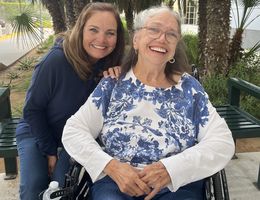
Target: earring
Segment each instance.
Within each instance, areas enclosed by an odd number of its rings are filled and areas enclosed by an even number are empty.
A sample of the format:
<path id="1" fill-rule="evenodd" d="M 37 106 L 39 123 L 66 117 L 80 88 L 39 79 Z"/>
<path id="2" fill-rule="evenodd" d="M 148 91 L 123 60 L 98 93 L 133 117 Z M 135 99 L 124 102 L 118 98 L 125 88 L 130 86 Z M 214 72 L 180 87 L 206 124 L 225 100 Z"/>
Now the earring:
<path id="1" fill-rule="evenodd" d="M 175 58 L 173 58 L 168 61 L 168 62 L 172 64 L 175 63 Z"/>
<path id="2" fill-rule="evenodd" d="M 137 55 L 138 53 L 138 49 L 134 49 L 135 54 Z"/>

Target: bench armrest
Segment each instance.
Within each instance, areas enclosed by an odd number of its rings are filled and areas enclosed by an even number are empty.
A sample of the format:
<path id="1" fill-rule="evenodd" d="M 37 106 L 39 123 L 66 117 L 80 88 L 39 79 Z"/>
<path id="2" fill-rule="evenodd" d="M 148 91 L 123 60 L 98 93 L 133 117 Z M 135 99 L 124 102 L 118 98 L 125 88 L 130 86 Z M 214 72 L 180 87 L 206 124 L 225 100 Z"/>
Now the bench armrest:
<path id="1" fill-rule="evenodd" d="M 256 98 L 260 99 L 260 87 L 246 81 L 241 79 L 235 78 L 230 78 L 228 81 L 228 85 L 229 103 L 231 105 L 238 106 L 239 108 L 240 96 L 240 91 L 243 91 L 247 93 L 252 96 L 256 97 Z"/>

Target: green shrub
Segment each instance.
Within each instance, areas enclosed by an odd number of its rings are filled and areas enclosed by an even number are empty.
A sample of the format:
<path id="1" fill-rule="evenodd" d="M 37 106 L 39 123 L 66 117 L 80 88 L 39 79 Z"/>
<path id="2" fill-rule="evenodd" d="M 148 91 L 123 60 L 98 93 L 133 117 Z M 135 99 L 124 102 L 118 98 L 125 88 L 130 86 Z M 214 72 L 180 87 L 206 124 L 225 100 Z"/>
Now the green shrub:
<path id="1" fill-rule="evenodd" d="M 121 19 L 123 26 L 124 30 L 125 44 L 128 45 L 130 44 L 130 38 L 129 33 L 127 27 L 127 26 L 125 18 L 121 18 Z"/>
<path id="2" fill-rule="evenodd" d="M 47 51 L 51 48 L 52 45 L 53 47 L 54 41 L 54 37 L 55 39 L 54 35 L 50 35 L 42 44 L 40 44 L 37 50 L 37 53 L 43 53 Z"/>
<path id="3" fill-rule="evenodd" d="M 19 68 L 18 69 L 22 71 L 25 71 L 33 69 L 37 60 L 35 57 L 25 57 L 25 58 L 19 61 L 18 60 L 19 66 Z"/>
<path id="4" fill-rule="evenodd" d="M 241 78 L 242 79 L 259 86 L 260 84 L 260 78 L 259 74 L 260 68 L 260 54 L 255 54 L 247 59 L 243 59 L 238 63 L 230 69 L 229 77 Z M 219 75 L 212 77 L 203 77 L 203 85 L 205 89 L 208 94 L 213 105 L 222 105 L 227 103 L 228 99 L 227 82 L 228 78 L 223 75 Z M 244 93 L 241 93 L 240 105 L 242 109 L 250 113 L 259 119 L 260 119 L 260 100 L 248 95 Z"/>
<path id="5" fill-rule="evenodd" d="M 186 46 L 186 53 L 188 57 L 189 63 L 192 64 L 196 64 L 194 65 L 198 66 L 198 36 L 193 34 L 184 34 L 183 37 L 184 42 Z"/>
<path id="6" fill-rule="evenodd" d="M 204 77 L 203 80 L 203 85 L 205 89 L 205 90 L 208 94 L 211 102 L 214 106 L 226 104 L 228 100 L 227 83 L 227 78 L 223 75 L 218 75 L 214 77 Z"/>
<path id="7" fill-rule="evenodd" d="M 251 56 L 246 59 L 243 59 L 232 68 L 230 72 L 230 77 L 237 77 L 259 86 L 260 86 L 260 78 L 259 74 L 260 70 L 260 55 L 259 53 L 255 53 L 255 54 Z M 260 100 L 256 98 L 246 94 L 242 93 L 240 102 L 243 109 L 252 114 L 259 119 L 260 119 Z"/>

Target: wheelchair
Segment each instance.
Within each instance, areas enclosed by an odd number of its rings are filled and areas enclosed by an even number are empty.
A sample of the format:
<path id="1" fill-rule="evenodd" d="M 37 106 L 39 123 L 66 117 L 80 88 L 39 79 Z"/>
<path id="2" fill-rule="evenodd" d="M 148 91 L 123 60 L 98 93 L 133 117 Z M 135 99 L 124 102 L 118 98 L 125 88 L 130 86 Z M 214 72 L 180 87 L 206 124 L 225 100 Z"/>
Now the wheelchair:
<path id="1" fill-rule="evenodd" d="M 50 196 L 51 200 L 57 197 L 61 197 L 61 200 L 92 200 L 88 192 L 89 188 L 91 187 L 92 183 L 91 179 L 89 175 L 81 165 L 75 161 L 76 160 L 71 159 L 71 166 L 69 171 L 66 175 L 64 188 L 52 193 Z M 223 168 L 222 170 L 211 176 L 205 179 L 204 188 L 205 186 L 205 191 L 204 200 L 229 200 L 229 194 L 227 181 L 225 171 Z M 39 195 L 39 199 L 42 200 L 43 192 Z"/>

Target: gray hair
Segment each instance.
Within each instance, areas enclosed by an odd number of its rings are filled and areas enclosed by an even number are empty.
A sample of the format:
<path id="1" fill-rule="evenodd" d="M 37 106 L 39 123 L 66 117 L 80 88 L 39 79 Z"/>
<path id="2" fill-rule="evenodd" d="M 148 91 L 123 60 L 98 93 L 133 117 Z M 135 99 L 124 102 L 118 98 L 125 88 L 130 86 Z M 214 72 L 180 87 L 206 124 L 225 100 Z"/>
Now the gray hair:
<path id="1" fill-rule="evenodd" d="M 178 24 L 179 28 L 179 33 L 181 36 L 181 20 L 180 16 L 178 12 L 174 11 L 168 7 L 166 6 L 155 6 L 151 7 L 138 13 L 136 17 L 135 18 L 134 23 L 134 27 L 133 27 L 135 31 L 138 30 L 143 27 L 148 20 L 152 17 L 158 14 L 160 14 L 164 12 L 168 12 L 172 14 L 172 15 L 176 20 Z"/>

